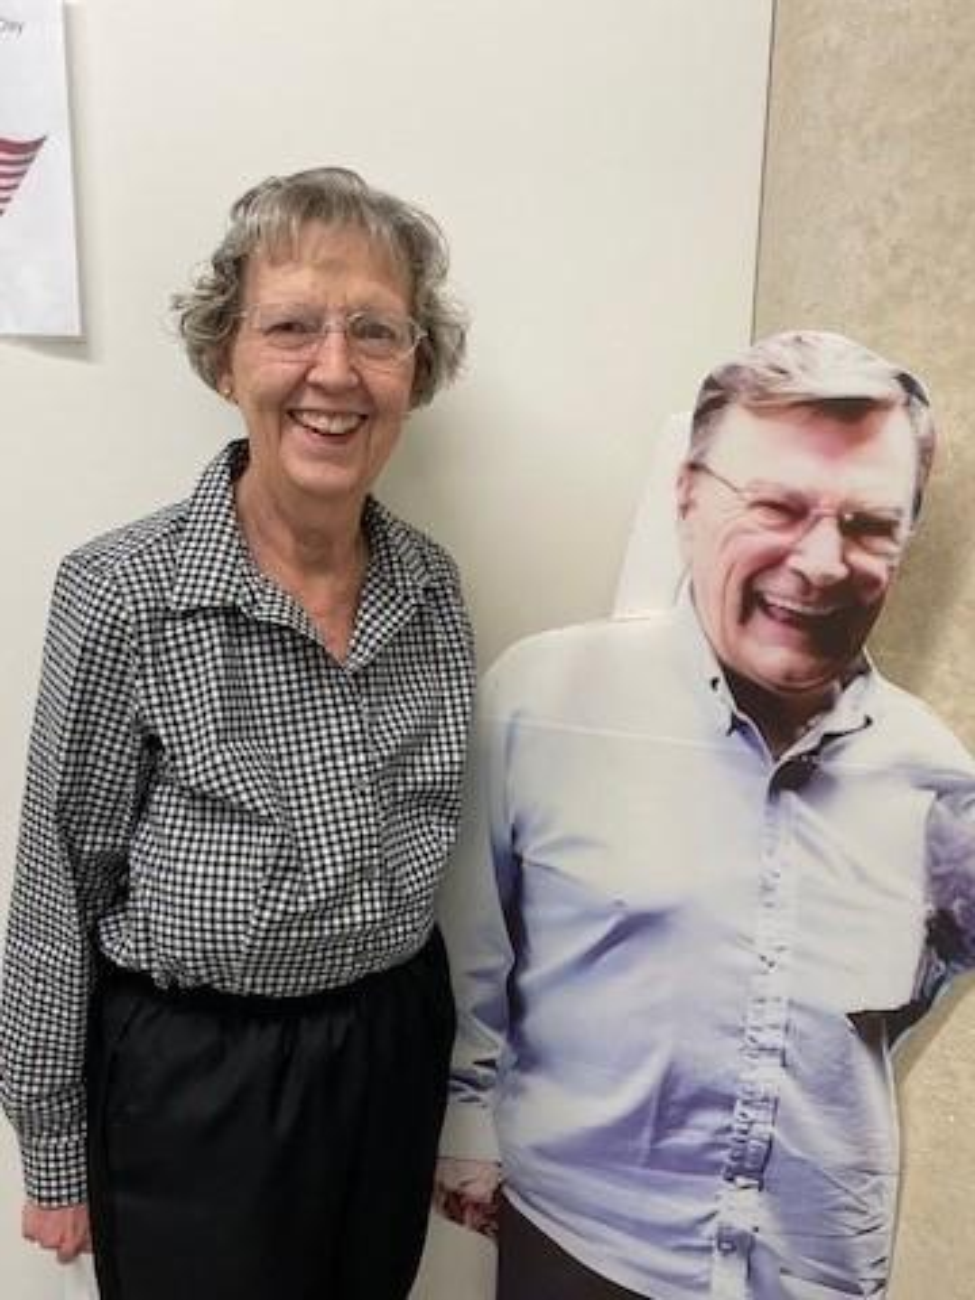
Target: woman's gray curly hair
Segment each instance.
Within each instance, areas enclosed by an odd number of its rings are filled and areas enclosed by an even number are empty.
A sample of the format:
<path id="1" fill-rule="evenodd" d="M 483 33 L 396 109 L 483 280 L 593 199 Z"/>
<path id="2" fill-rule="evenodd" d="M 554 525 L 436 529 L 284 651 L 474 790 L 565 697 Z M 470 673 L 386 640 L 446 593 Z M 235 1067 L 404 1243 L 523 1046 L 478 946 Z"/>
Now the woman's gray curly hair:
<path id="1" fill-rule="evenodd" d="M 356 172 L 340 167 L 323 167 L 265 180 L 244 193 L 232 206 L 228 230 L 210 260 L 197 275 L 188 292 L 173 295 L 172 304 L 176 325 L 193 368 L 210 387 L 217 389 L 241 311 L 244 275 L 248 257 L 258 250 L 274 253 L 295 247 L 303 227 L 311 221 L 342 228 L 357 228 L 390 253 L 410 278 L 412 314 L 425 333 L 417 350 L 411 406 L 422 406 L 458 374 L 465 355 L 468 318 L 445 290 L 450 255 L 439 225 L 423 211 L 366 183 Z"/>

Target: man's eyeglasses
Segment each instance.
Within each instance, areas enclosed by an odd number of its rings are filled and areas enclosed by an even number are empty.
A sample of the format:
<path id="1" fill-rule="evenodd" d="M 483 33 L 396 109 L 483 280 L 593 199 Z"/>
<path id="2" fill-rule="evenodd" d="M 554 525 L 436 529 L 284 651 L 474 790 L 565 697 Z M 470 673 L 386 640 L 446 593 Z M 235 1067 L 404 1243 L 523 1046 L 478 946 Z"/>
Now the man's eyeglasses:
<path id="1" fill-rule="evenodd" d="M 320 309 L 301 305 L 272 303 L 255 305 L 240 313 L 241 318 L 267 349 L 297 361 L 311 360 L 328 334 L 333 331 L 343 333 L 352 356 L 361 363 L 382 366 L 402 363 L 412 355 L 425 335 L 425 331 L 410 317 L 367 310 L 332 316 Z"/>
<path id="2" fill-rule="evenodd" d="M 740 501 L 749 524 L 758 530 L 774 533 L 793 543 L 806 536 L 821 518 L 834 518 L 848 554 L 858 554 L 893 564 L 901 558 L 911 534 L 910 524 L 902 511 L 864 508 L 856 506 L 822 506 L 799 491 L 777 484 L 757 482 L 742 486 L 734 483 L 703 462 L 690 463 L 690 469 L 707 475 L 732 492 Z"/>

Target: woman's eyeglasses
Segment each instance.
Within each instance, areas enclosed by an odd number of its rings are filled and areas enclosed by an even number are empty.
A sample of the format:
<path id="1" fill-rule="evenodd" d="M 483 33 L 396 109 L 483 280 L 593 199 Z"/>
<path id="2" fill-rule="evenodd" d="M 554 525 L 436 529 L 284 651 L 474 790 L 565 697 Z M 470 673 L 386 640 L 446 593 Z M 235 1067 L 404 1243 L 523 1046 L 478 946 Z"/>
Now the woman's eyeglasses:
<path id="1" fill-rule="evenodd" d="M 353 357 L 364 364 L 391 365 L 406 361 L 415 351 L 426 334 L 417 322 L 408 316 L 364 310 L 333 316 L 321 309 L 291 304 L 258 304 L 239 313 L 248 329 L 257 335 L 265 348 L 298 361 L 311 360 L 329 333 L 341 332 Z"/>

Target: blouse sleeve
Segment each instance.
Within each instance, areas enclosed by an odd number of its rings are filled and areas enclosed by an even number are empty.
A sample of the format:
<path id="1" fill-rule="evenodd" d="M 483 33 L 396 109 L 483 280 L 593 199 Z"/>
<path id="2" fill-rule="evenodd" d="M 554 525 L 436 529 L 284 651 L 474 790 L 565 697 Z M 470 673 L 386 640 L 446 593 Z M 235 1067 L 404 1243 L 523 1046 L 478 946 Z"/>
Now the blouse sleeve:
<path id="1" fill-rule="evenodd" d="M 0 1011 L 0 1100 L 16 1130 L 21 1148 L 27 1194 L 39 1204 L 57 1205 L 85 1201 L 83 1052 L 92 975 L 92 931 L 125 883 L 128 844 L 135 815 L 144 750 L 138 724 L 135 653 L 123 599 L 109 578 L 75 556 L 63 562 L 56 582 L 44 651 L 41 684 L 31 738 L 13 893 L 8 923 Z"/>

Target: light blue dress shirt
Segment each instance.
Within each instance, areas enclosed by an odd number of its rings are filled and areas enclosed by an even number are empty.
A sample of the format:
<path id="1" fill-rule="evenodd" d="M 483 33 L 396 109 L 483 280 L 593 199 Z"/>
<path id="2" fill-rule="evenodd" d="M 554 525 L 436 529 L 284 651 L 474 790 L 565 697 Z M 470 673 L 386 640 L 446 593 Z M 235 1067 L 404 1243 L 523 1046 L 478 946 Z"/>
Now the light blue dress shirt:
<path id="1" fill-rule="evenodd" d="M 973 963 L 975 940 L 975 765 L 961 745 L 923 704 L 867 669 L 850 683 L 831 712 L 777 760 L 733 701 L 686 597 L 674 611 L 647 619 L 586 625 L 533 637 L 505 654 L 484 683 L 471 815 L 448 885 L 442 914 L 454 968 L 460 1027 L 443 1155 L 503 1161 L 507 1194 L 520 1211 L 573 1256 L 607 1278 L 655 1300 L 829 1300 L 885 1294 L 897 1193 L 898 1127 L 890 1060 L 891 1012 L 927 1005 L 952 971 Z"/>

